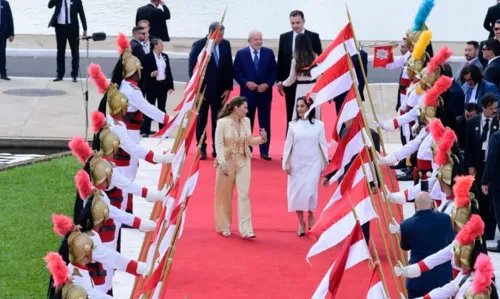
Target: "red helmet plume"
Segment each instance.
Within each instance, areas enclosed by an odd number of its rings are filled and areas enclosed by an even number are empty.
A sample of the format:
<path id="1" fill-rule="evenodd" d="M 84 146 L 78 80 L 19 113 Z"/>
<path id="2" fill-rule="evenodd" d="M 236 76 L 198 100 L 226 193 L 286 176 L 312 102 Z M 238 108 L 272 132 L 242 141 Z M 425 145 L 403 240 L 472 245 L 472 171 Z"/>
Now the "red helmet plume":
<path id="1" fill-rule="evenodd" d="M 54 227 L 54 232 L 59 235 L 59 236 L 64 237 L 73 230 L 74 226 L 72 219 L 65 215 L 61 215 L 53 214 L 52 216 L 52 220 Z"/>
<path id="2" fill-rule="evenodd" d="M 492 282 L 494 271 L 495 270 L 490 257 L 484 253 L 480 253 L 477 258 L 474 267 L 475 272 L 474 277 L 472 284 L 472 292 L 475 294 L 485 293 L 488 292 Z"/>
<path id="3" fill-rule="evenodd" d="M 456 237 L 456 241 L 458 241 L 461 245 L 465 245 L 472 244 L 475 239 L 479 236 L 484 235 L 484 229 L 485 225 L 480 216 L 474 213 L 469 220 L 462 228 L 458 233 Z"/>
<path id="4" fill-rule="evenodd" d="M 57 288 L 66 284 L 69 280 L 69 276 L 68 269 L 65 262 L 59 254 L 55 252 L 50 252 L 43 258 L 46 262 L 48 268 L 54 281 L 54 287 Z"/>
<path id="5" fill-rule="evenodd" d="M 91 113 L 91 117 L 92 129 L 94 133 L 96 133 L 100 131 L 103 127 L 106 122 L 105 115 L 102 113 L 98 111 L 94 111 Z"/>
<path id="6" fill-rule="evenodd" d="M 445 92 L 451 87 L 452 83 L 452 79 L 446 76 L 442 75 L 437 79 L 437 80 L 433 86 L 433 87 L 428 90 L 425 95 L 424 105 L 428 107 L 431 106 L 437 107 L 438 105 L 438 99 L 441 94 Z"/>
<path id="7" fill-rule="evenodd" d="M 109 87 L 109 83 L 106 77 L 102 71 L 100 65 L 92 63 L 91 63 L 88 69 L 89 76 L 94 83 L 96 84 L 97 90 L 101 94 L 105 92 Z"/>
<path id="8" fill-rule="evenodd" d="M 75 136 L 69 143 L 69 147 L 71 150 L 73 155 L 77 158 L 78 158 L 82 165 L 86 164 L 87 159 L 92 156 L 93 152 L 88 143 L 80 136 Z"/>
<path id="9" fill-rule="evenodd" d="M 455 184 L 453 187 L 453 192 L 455 204 L 456 209 L 457 208 L 461 208 L 468 207 L 470 203 L 469 193 L 474 181 L 474 177 L 470 175 L 466 175 L 468 176 L 459 176 L 455 177 Z"/>
<path id="10" fill-rule="evenodd" d="M 123 33 L 119 33 L 117 40 L 117 44 L 120 56 L 127 48 L 130 48 L 130 44 L 128 39 L 127 38 Z"/>
<path id="11" fill-rule="evenodd" d="M 443 46 L 435 56 L 431 59 L 427 65 L 427 73 L 430 74 L 434 73 L 439 67 L 441 65 L 447 61 L 453 54 L 453 53 L 447 46 Z"/>
<path id="12" fill-rule="evenodd" d="M 94 189 L 89 176 L 84 170 L 79 170 L 74 178 L 76 187 L 77 187 L 78 192 L 81 199 L 84 200 L 92 193 Z"/>
<path id="13" fill-rule="evenodd" d="M 447 129 L 444 133 L 438 146 L 437 153 L 435 159 L 436 164 L 437 164 L 441 166 L 448 164 L 448 153 L 451 149 L 455 142 L 457 138 L 455 133 L 452 129 Z"/>
<path id="14" fill-rule="evenodd" d="M 434 141 L 439 142 L 441 139 L 445 131 L 445 128 L 442 123 L 438 118 L 434 118 L 429 125 L 429 130 L 432 135 Z"/>

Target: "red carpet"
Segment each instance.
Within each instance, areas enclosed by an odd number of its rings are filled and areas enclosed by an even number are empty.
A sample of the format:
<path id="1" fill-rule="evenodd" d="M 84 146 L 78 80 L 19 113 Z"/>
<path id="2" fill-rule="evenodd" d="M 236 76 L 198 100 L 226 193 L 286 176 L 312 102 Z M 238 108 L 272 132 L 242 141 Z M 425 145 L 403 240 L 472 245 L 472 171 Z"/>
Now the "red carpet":
<path id="1" fill-rule="evenodd" d="M 207 161 L 201 161 L 200 176 L 195 192 L 189 203 L 184 233 L 178 243 L 171 272 L 167 282 L 167 298 L 185 298 L 187 293 L 189 299 L 208 298 L 310 298 L 340 249 L 340 245 L 312 259 L 312 268 L 305 260 L 306 255 L 314 241 L 306 237 L 299 238 L 296 234 L 298 223 L 294 213 L 288 213 L 286 194 L 287 174 L 281 170 L 281 156 L 284 143 L 286 123 L 285 102 L 276 92 L 272 108 L 272 137 L 270 153 L 274 159 L 270 162 L 259 159 L 257 149 L 252 162 L 252 179 L 251 183 L 252 217 L 256 239 L 244 240 L 240 237 L 237 228 L 237 210 L 234 204 L 232 235 L 229 239 L 214 232 L 213 199 L 215 180 L 215 171 L 210 149 Z M 367 265 L 364 263 L 346 272 L 340 290 L 343 298 L 362 298 L 368 283 L 371 273 Z M 375 238 L 393 298 L 397 297 L 391 278 L 383 246 L 376 222 L 372 220 L 371 235 Z M 334 191 L 334 187 L 326 188 L 320 187 L 320 199 L 316 216 L 317 218 Z M 333 124 L 327 121 L 335 105 L 325 104 L 322 111 L 327 127 L 327 135 L 331 135 Z M 186 162 L 190 164 L 192 153 Z M 209 150 L 211 142 L 209 135 Z"/>

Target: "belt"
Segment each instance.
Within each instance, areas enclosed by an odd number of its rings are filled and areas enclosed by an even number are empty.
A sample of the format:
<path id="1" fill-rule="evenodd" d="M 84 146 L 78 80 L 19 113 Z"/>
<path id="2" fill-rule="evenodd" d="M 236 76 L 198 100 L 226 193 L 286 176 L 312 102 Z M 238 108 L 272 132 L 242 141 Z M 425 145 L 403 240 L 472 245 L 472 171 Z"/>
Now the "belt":
<path id="1" fill-rule="evenodd" d="M 316 83 L 317 82 L 316 78 L 315 80 L 301 81 L 297 80 L 296 83 L 297 85 L 306 84 Z"/>

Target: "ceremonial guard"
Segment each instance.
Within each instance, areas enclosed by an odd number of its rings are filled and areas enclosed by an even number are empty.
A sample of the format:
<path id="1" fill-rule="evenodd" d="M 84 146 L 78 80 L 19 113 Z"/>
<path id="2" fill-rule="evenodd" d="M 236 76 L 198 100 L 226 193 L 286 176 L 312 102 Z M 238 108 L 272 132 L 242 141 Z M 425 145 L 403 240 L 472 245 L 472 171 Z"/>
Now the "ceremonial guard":
<path id="1" fill-rule="evenodd" d="M 59 254 L 55 252 L 49 252 L 44 258 L 50 273 L 53 284 L 50 287 L 49 291 L 52 290 L 54 293 L 52 297 L 64 299 L 84 298 L 88 298 L 89 296 L 85 289 L 81 286 L 73 282 L 73 279 L 70 275 L 70 271 L 65 262 Z M 49 297 L 51 295 L 49 292 Z"/>

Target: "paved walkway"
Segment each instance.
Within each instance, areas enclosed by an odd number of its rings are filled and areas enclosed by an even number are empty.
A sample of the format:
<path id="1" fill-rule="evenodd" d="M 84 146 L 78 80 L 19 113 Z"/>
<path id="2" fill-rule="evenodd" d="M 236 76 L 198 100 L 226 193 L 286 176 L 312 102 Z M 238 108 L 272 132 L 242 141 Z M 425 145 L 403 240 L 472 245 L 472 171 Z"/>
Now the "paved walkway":
<path id="1" fill-rule="evenodd" d="M 12 43 L 8 43 L 8 49 L 26 49 L 39 50 L 56 49 L 56 41 L 55 36 L 49 35 L 17 35 L 15 41 Z M 172 38 L 171 42 L 165 43 L 165 52 L 189 53 L 192 43 L 197 39 L 191 38 Z M 114 51 L 117 49 L 116 44 L 116 36 L 108 36 L 105 41 L 94 42 L 90 42 L 90 49 L 97 51 Z M 457 56 L 463 56 L 463 41 L 451 42 L 445 42 L 433 41 L 434 50 L 436 51 L 446 44 Z M 232 39 L 228 39 L 231 43 L 233 49 L 239 49 L 244 47 L 249 43 L 244 39 Z M 276 39 L 264 39 L 264 44 L 265 46 L 273 49 L 276 54 L 277 52 L 279 41 Z M 390 41 L 359 41 L 363 45 L 371 45 L 375 43 L 386 43 Z M 324 49 L 331 43 L 331 40 L 323 40 L 322 43 Z M 81 44 L 80 50 L 84 50 L 83 41 Z M 372 50 L 368 48 L 367 52 L 372 55 Z M 399 51 L 396 50 L 395 54 L 399 56 Z"/>

